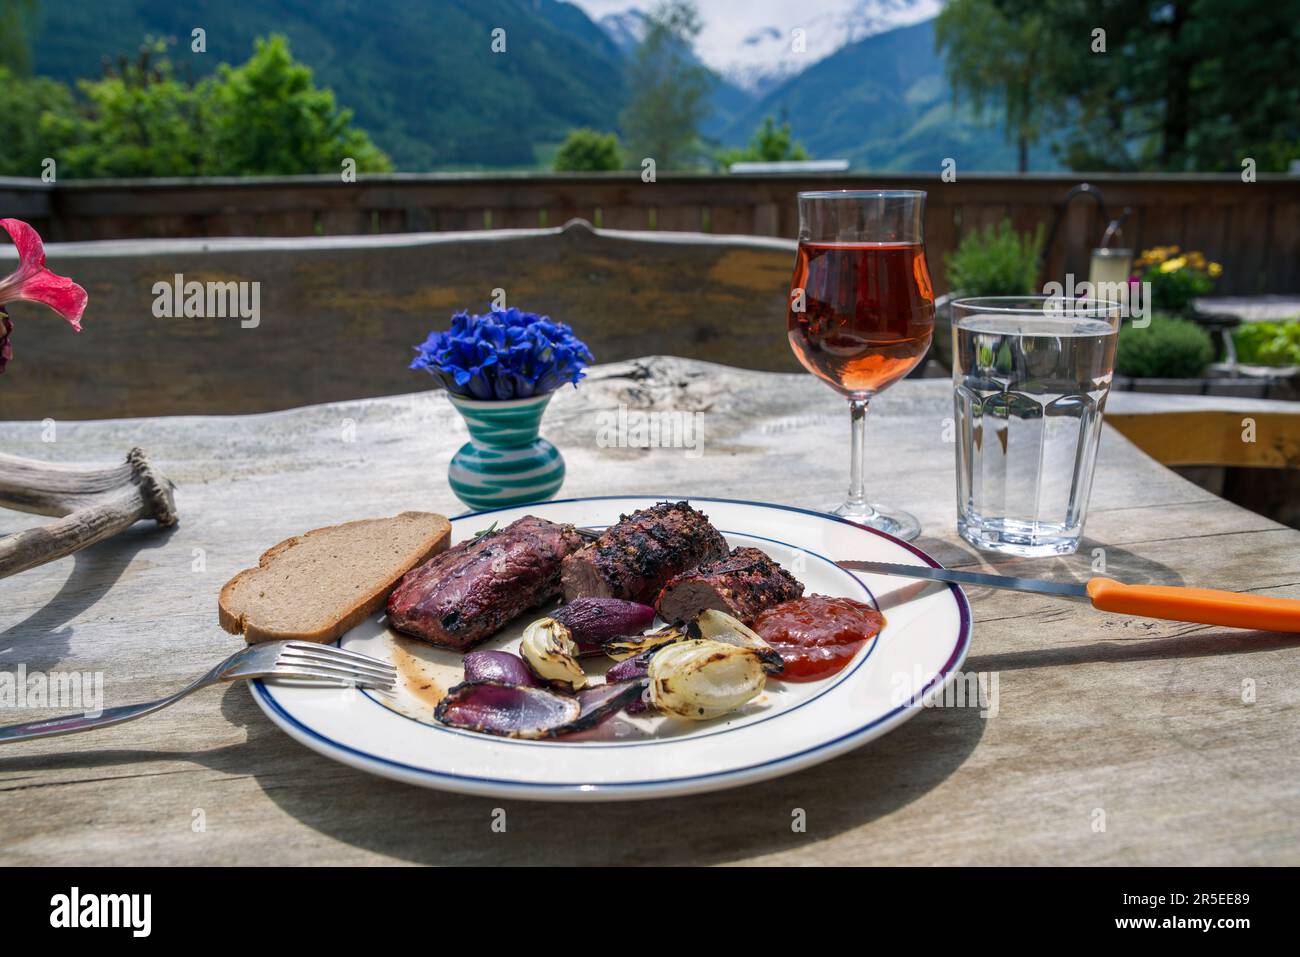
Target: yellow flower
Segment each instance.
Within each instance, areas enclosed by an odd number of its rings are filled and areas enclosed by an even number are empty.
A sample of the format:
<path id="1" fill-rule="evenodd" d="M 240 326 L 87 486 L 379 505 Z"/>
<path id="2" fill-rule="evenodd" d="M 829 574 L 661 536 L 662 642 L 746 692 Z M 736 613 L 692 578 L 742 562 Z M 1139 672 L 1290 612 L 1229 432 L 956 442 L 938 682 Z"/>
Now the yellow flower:
<path id="1" fill-rule="evenodd" d="M 1209 277 L 1216 278 L 1222 274 L 1222 265 L 1216 262 L 1210 262 L 1208 268 Z"/>
<path id="2" fill-rule="evenodd" d="M 1160 272 L 1165 273 L 1170 273 L 1182 269 L 1186 264 L 1186 257 L 1176 257 L 1178 258 L 1168 260 L 1161 264 L 1159 268 Z"/>
<path id="3" fill-rule="evenodd" d="M 1139 267 L 1161 264 L 1179 252 L 1179 246 L 1161 246 L 1153 247 L 1144 251 L 1137 261 Z"/>

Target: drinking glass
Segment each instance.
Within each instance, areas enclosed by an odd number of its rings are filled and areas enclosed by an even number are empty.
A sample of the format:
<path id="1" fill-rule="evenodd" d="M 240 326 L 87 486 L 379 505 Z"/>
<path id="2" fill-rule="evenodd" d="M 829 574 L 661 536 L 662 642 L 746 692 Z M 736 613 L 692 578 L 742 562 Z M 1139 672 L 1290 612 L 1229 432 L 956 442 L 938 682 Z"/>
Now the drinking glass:
<path id="1" fill-rule="evenodd" d="M 934 298 L 924 252 L 922 225 L 926 192 L 905 190 L 833 190 L 798 193 L 799 241 L 787 321 L 789 344 L 802 365 L 848 399 L 851 418 L 851 475 L 847 500 L 826 510 L 905 540 L 915 538 L 921 529 L 917 520 L 906 512 L 869 503 L 864 492 L 865 420 L 870 399 L 912 370 L 926 355 L 934 330 Z"/>
<path id="2" fill-rule="evenodd" d="M 1041 296 L 963 299 L 953 302 L 954 361 L 953 372 L 956 430 L 958 532 L 965 540 L 982 549 L 1021 556 L 1065 555 L 1077 550 L 1084 527 L 1106 400 L 1111 382 L 1122 306 L 1114 302 Z"/>

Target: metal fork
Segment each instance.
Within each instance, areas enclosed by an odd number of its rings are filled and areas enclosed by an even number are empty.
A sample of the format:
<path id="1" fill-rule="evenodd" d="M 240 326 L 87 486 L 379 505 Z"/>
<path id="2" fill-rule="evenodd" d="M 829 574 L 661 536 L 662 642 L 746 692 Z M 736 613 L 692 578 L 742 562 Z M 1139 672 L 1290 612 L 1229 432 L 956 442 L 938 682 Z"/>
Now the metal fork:
<path id="1" fill-rule="evenodd" d="M 94 718 L 83 714 L 0 727 L 0 744 L 79 732 L 126 722 L 163 709 L 198 690 L 218 683 L 266 677 L 303 679 L 339 685 L 391 689 L 396 682 L 396 669 L 391 663 L 334 646 L 298 641 L 278 641 L 252 645 L 232 655 L 176 693 L 150 702 L 107 709 Z"/>

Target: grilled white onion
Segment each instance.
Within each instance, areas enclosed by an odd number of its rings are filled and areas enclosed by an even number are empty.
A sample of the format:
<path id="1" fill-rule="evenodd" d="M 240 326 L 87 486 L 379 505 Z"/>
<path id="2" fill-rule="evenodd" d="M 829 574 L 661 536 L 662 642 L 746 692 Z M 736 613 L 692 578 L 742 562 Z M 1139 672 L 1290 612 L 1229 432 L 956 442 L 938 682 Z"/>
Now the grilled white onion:
<path id="1" fill-rule="evenodd" d="M 707 609 L 699 614 L 687 628 L 689 636 L 718 641 L 747 649 L 757 654 L 763 662 L 767 673 L 778 673 L 784 669 L 784 663 L 778 652 L 759 635 L 738 619 L 724 612 L 714 609 Z"/>
<path id="2" fill-rule="evenodd" d="M 765 677 L 762 660 L 753 650 L 714 640 L 698 639 L 670 644 L 658 650 L 650 660 L 648 668 L 650 703 L 662 712 L 694 720 L 707 720 L 735 710 L 758 695 L 764 687 Z"/>
<path id="3" fill-rule="evenodd" d="M 568 628 L 553 618 L 547 617 L 533 622 L 525 628 L 519 648 L 520 654 L 537 676 L 547 682 L 575 691 L 581 689 L 586 683 L 586 675 L 577 659 L 579 649 Z"/>

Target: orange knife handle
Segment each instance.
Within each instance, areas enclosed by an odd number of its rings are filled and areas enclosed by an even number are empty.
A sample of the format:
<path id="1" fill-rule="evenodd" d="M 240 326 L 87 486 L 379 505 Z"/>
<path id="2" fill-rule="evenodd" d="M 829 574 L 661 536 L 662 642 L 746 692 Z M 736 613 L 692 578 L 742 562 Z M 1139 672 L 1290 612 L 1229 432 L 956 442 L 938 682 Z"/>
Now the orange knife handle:
<path id="1" fill-rule="evenodd" d="M 1094 608 L 1105 611 L 1147 617 L 1270 631 L 1300 632 L 1300 600 L 1270 597 L 1219 590 L 1172 586 L 1127 584 L 1104 578 L 1092 578 L 1087 585 L 1087 591 Z"/>

